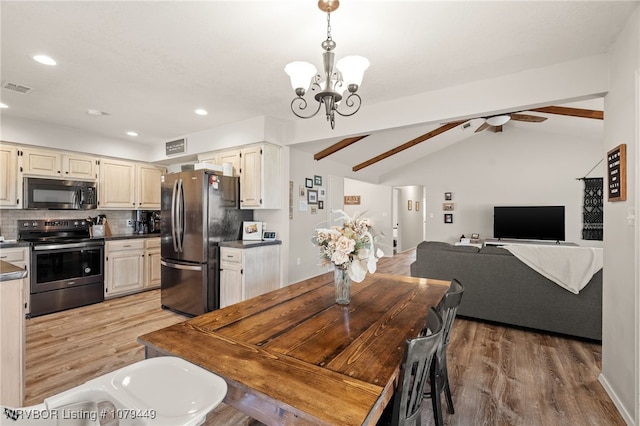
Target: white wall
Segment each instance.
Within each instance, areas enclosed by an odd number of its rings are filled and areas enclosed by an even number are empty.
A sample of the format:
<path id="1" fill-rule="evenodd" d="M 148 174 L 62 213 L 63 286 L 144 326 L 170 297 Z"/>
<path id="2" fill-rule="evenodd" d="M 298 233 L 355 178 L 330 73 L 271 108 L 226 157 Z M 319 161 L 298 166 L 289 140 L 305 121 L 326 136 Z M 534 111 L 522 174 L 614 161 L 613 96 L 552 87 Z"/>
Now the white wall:
<path id="1" fill-rule="evenodd" d="M 411 186 L 396 187 L 397 195 L 397 218 L 398 228 L 397 232 L 398 238 L 397 252 L 403 252 L 415 248 L 424 238 L 423 234 L 424 212 L 425 207 L 423 203 L 424 186 L 420 185 L 409 185 Z M 416 202 L 419 202 L 419 210 L 416 210 Z M 411 210 L 408 209 L 408 204 L 411 200 Z"/>
<path id="2" fill-rule="evenodd" d="M 426 187 L 426 240 L 456 242 L 462 234 L 479 233 L 481 238 L 493 238 L 493 205 L 564 205 L 566 218 L 566 240 L 589 246 L 602 246 L 599 242 L 581 240 L 583 183 L 575 178 L 582 177 L 603 158 L 601 135 L 595 133 L 591 139 L 570 137 L 565 135 L 539 132 L 535 130 L 535 124 L 528 126 L 506 125 L 503 133 L 482 132 L 424 159 L 409 164 L 396 174 L 382 178 L 385 184 L 398 185 L 412 183 Z M 443 218 L 444 192 L 451 192 L 454 205 L 453 223 L 445 224 Z M 589 175 L 593 177 L 604 175 L 604 162 Z M 404 201 L 400 201 L 400 211 L 407 210 L 402 205 Z"/>
<path id="3" fill-rule="evenodd" d="M 638 217 L 638 132 L 639 120 L 637 74 L 640 70 L 640 13 L 637 9 L 618 38 L 610 56 L 610 88 L 605 100 L 605 143 L 603 147 L 603 154 L 622 143 L 627 143 L 627 202 L 609 202 L 605 204 L 605 238 L 603 291 L 603 326 L 602 371 L 600 380 L 629 424 L 640 424 L 640 395 L 638 384 L 640 374 L 638 310 L 640 306 L 638 272 L 640 265 L 638 245 L 639 241 L 637 225 Z M 627 219 L 631 208 L 636 211 L 636 226 L 629 225 Z"/>
<path id="4" fill-rule="evenodd" d="M 361 205 L 345 205 L 343 210 L 350 216 L 353 217 L 359 213 L 361 217 L 369 219 L 375 233 L 378 237 L 377 247 L 383 251 L 385 256 L 393 256 L 392 203 L 392 188 L 388 186 L 372 184 L 352 179 L 344 179 L 344 195 L 360 195 L 361 199 Z"/>
<path id="5" fill-rule="evenodd" d="M 332 187 L 343 186 L 342 177 L 351 175 L 350 167 L 333 162 L 328 158 L 318 161 L 314 160 L 312 154 L 290 147 L 290 179 L 293 183 L 294 188 L 293 201 L 294 206 L 293 219 L 289 221 L 290 244 L 289 251 L 289 283 L 296 282 L 328 271 L 319 265 L 320 259 L 318 248 L 312 244 L 311 240 L 314 229 L 332 224 L 329 217 L 330 207 L 343 207 L 335 205 L 338 201 L 334 193 L 343 188 L 331 190 Z M 306 197 L 299 196 L 299 187 L 305 185 L 305 178 L 313 179 L 315 175 L 322 176 L 323 186 L 327 192 L 327 197 L 329 201 L 323 210 L 317 210 L 317 214 L 313 214 L 309 211 L 299 211 L 298 207 L 299 201 L 306 201 Z M 315 185 L 313 189 L 318 189 Z"/>

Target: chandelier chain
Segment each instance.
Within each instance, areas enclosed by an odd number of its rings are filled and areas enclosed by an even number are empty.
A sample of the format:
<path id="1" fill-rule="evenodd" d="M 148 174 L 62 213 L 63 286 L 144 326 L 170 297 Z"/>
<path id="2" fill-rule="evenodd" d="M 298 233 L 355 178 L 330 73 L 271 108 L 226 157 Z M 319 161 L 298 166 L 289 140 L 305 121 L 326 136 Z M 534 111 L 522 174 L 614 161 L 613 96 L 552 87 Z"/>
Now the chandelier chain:
<path id="1" fill-rule="evenodd" d="M 327 12 L 327 40 L 332 40 L 331 31 L 330 14 L 330 12 Z"/>

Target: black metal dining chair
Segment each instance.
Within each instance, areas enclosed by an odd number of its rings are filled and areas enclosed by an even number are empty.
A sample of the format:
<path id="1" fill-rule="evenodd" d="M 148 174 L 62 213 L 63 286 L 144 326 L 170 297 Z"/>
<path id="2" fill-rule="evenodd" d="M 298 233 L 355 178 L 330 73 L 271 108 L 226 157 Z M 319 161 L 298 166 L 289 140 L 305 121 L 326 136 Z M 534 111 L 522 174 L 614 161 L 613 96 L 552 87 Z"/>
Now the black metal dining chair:
<path id="1" fill-rule="evenodd" d="M 458 280 L 453 279 L 449 289 L 439 304 L 436 308 L 443 320 L 442 337 L 441 342 L 436 351 L 431 363 L 429 376 L 430 388 L 429 392 L 424 392 L 424 397 L 430 397 L 432 400 L 434 418 L 436 426 L 443 426 L 443 421 L 441 395 L 444 390 L 448 411 L 450 414 L 454 414 L 454 409 L 449 382 L 446 355 L 452 327 L 456 316 L 457 309 L 460 304 L 463 294 L 464 288 Z"/>
<path id="2" fill-rule="evenodd" d="M 426 333 L 419 337 L 407 340 L 403 362 L 400 369 L 400 373 L 397 386 L 392 400 L 378 423 L 378 426 L 386 425 L 399 426 L 421 426 L 421 406 L 424 387 L 428 379 L 429 367 L 435 352 L 441 342 L 443 323 L 441 318 L 435 308 L 430 308 L 427 320 Z"/>

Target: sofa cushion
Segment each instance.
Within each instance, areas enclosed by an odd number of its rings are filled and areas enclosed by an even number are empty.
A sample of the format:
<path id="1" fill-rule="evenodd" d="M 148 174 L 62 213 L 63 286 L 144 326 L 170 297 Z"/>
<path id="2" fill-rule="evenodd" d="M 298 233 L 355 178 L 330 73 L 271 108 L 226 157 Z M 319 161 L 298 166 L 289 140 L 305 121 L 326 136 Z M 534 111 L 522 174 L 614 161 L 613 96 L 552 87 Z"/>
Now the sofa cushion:
<path id="1" fill-rule="evenodd" d="M 418 244 L 417 249 L 421 251 L 426 250 L 448 251 L 476 253 L 480 250 L 474 246 L 466 245 L 456 246 L 445 242 L 433 241 L 424 241 Z"/>
<path id="2" fill-rule="evenodd" d="M 500 247 L 494 246 L 484 246 L 478 253 L 485 254 L 504 255 L 508 256 L 512 256 L 512 254 L 507 250 Z"/>

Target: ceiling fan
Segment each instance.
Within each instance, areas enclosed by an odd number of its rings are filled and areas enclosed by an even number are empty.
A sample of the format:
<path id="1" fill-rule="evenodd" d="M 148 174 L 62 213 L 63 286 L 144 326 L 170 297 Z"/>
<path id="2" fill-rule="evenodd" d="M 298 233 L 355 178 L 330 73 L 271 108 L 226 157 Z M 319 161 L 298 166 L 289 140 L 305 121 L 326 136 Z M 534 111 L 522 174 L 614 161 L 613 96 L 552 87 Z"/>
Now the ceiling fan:
<path id="1" fill-rule="evenodd" d="M 538 116 L 534 115 L 517 113 L 510 113 L 506 114 L 502 114 L 488 117 L 484 117 L 484 123 L 479 126 L 474 133 L 477 133 L 487 129 L 497 133 L 503 131 L 503 125 L 512 120 L 517 121 L 536 123 L 546 121 L 547 117 Z"/>

